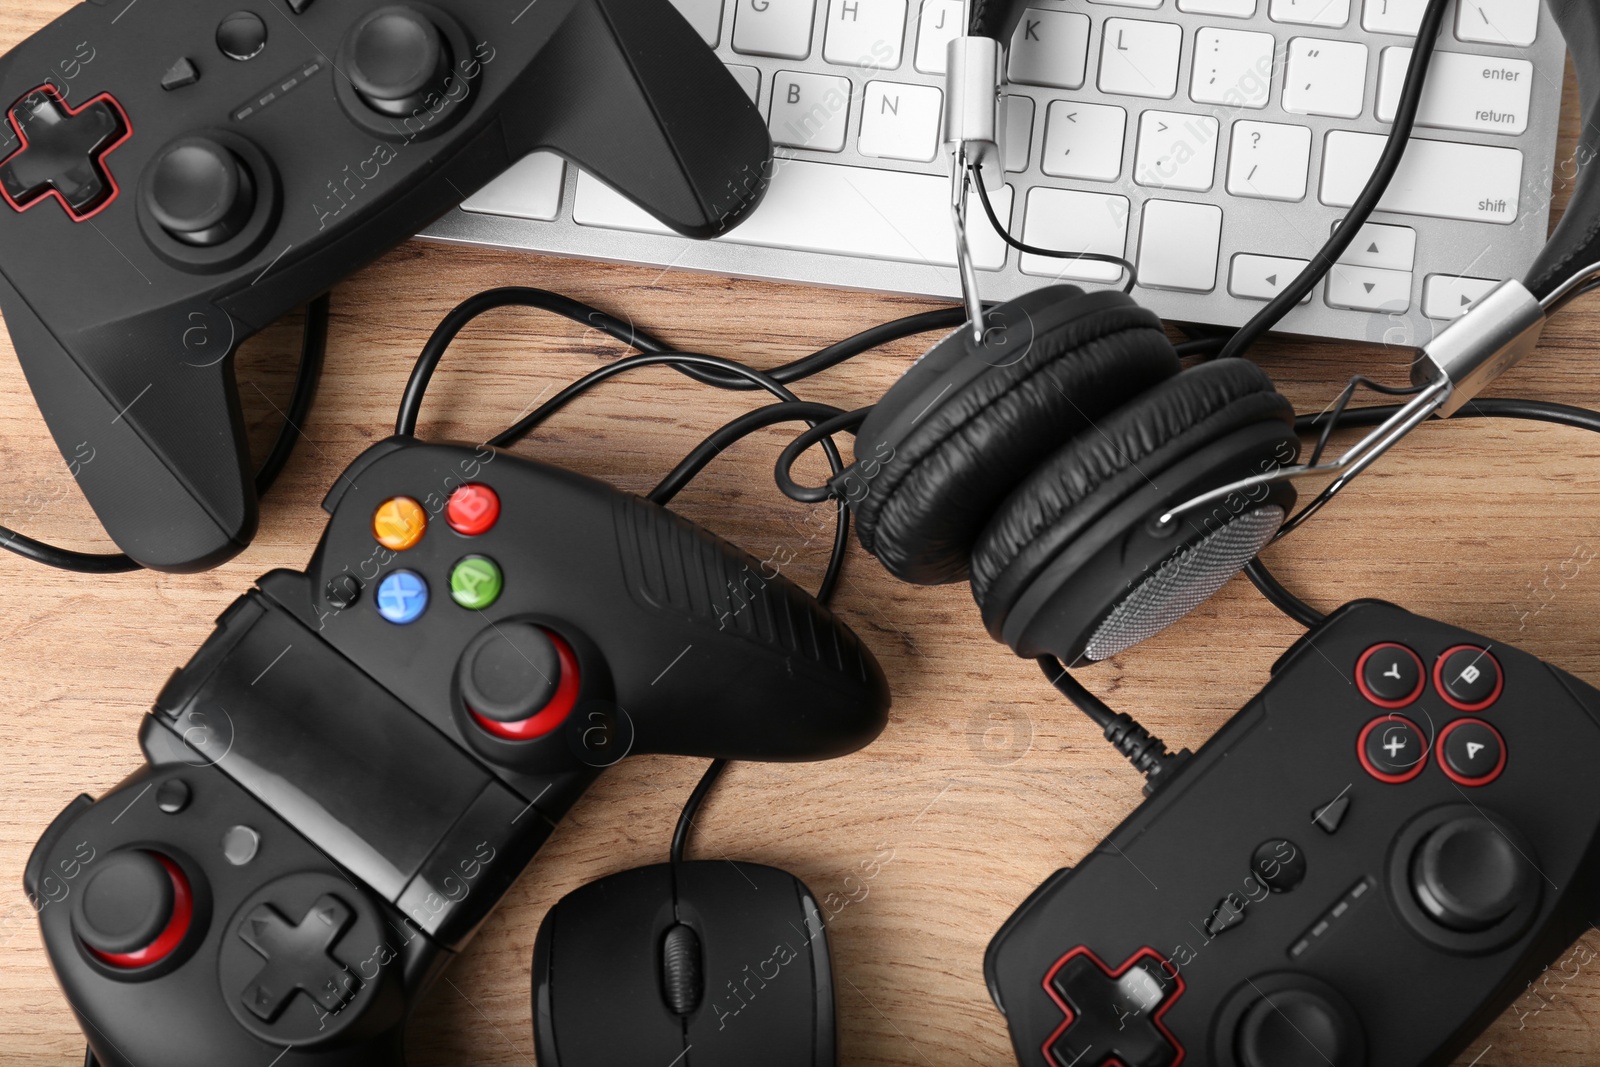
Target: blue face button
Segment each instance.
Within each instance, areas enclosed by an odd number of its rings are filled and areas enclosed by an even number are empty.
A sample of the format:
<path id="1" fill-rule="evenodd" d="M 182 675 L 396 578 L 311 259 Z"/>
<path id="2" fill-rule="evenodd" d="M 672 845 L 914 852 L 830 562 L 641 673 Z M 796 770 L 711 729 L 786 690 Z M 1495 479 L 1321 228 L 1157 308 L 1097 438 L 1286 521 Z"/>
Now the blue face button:
<path id="1" fill-rule="evenodd" d="M 382 581 L 377 589 L 376 602 L 379 612 L 386 620 L 396 624 L 409 624 L 419 618 L 427 610 L 429 595 L 428 585 L 421 576 L 412 571 L 403 569 L 391 572 Z"/>

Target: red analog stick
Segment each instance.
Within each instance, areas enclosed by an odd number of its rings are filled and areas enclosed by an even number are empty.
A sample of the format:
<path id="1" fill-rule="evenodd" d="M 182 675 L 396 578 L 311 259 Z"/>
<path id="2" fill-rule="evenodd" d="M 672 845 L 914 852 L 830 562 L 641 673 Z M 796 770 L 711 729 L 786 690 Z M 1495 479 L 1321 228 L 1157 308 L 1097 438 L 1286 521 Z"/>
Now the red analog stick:
<path id="1" fill-rule="evenodd" d="M 76 903 L 72 923 L 87 950 L 99 961 L 122 970 L 149 966 L 169 956 L 188 931 L 193 912 L 193 891 L 181 869 L 166 856 L 143 850 L 127 850 L 111 853 L 93 869 Z"/>

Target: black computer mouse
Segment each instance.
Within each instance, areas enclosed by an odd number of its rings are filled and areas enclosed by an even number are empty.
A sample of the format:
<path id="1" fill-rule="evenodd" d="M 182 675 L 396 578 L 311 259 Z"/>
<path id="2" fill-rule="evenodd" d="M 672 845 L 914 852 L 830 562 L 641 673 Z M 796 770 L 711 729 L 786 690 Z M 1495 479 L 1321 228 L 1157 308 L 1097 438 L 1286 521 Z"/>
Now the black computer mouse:
<path id="1" fill-rule="evenodd" d="M 542 922 L 534 949 L 532 990 L 535 1045 L 539 1067 L 617 1067 L 624 1064 L 677 1067 L 835 1067 L 837 1056 L 831 965 L 823 917 L 810 890 L 794 876 L 773 867 L 732 861 L 692 861 L 630 869 L 584 886 L 557 902 Z"/>

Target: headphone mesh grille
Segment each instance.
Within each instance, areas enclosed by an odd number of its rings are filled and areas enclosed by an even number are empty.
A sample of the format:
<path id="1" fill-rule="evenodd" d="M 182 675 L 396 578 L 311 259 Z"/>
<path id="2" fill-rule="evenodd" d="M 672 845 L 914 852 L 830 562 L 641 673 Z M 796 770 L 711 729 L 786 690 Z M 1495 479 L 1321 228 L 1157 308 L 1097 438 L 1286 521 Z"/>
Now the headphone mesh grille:
<path id="1" fill-rule="evenodd" d="M 1245 513 L 1200 540 L 1174 554 L 1134 587 L 1101 623 L 1085 648 L 1084 659 L 1097 662 L 1117 654 L 1165 629 L 1208 599 L 1270 542 L 1284 520 L 1285 512 L 1278 506 L 1267 506 Z"/>

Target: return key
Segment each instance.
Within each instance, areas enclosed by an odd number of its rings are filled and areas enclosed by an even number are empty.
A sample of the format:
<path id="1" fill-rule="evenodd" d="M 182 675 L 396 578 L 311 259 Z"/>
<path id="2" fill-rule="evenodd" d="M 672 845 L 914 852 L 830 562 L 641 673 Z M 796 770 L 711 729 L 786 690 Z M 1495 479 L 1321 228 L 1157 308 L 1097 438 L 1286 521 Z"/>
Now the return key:
<path id="1" fill-rule="evenodd" d="M 1418 125 L 1466 131 L 1519 134 L 1527 130 L 1533 74 L 1531 61 L 1442 51 L 1435 54 L 1418 111 Z M 1394 121 L 1412 51 L 1409 47 L 1393 47 L 1383 50 L 1377 110 L 1379 121 Z"/>

